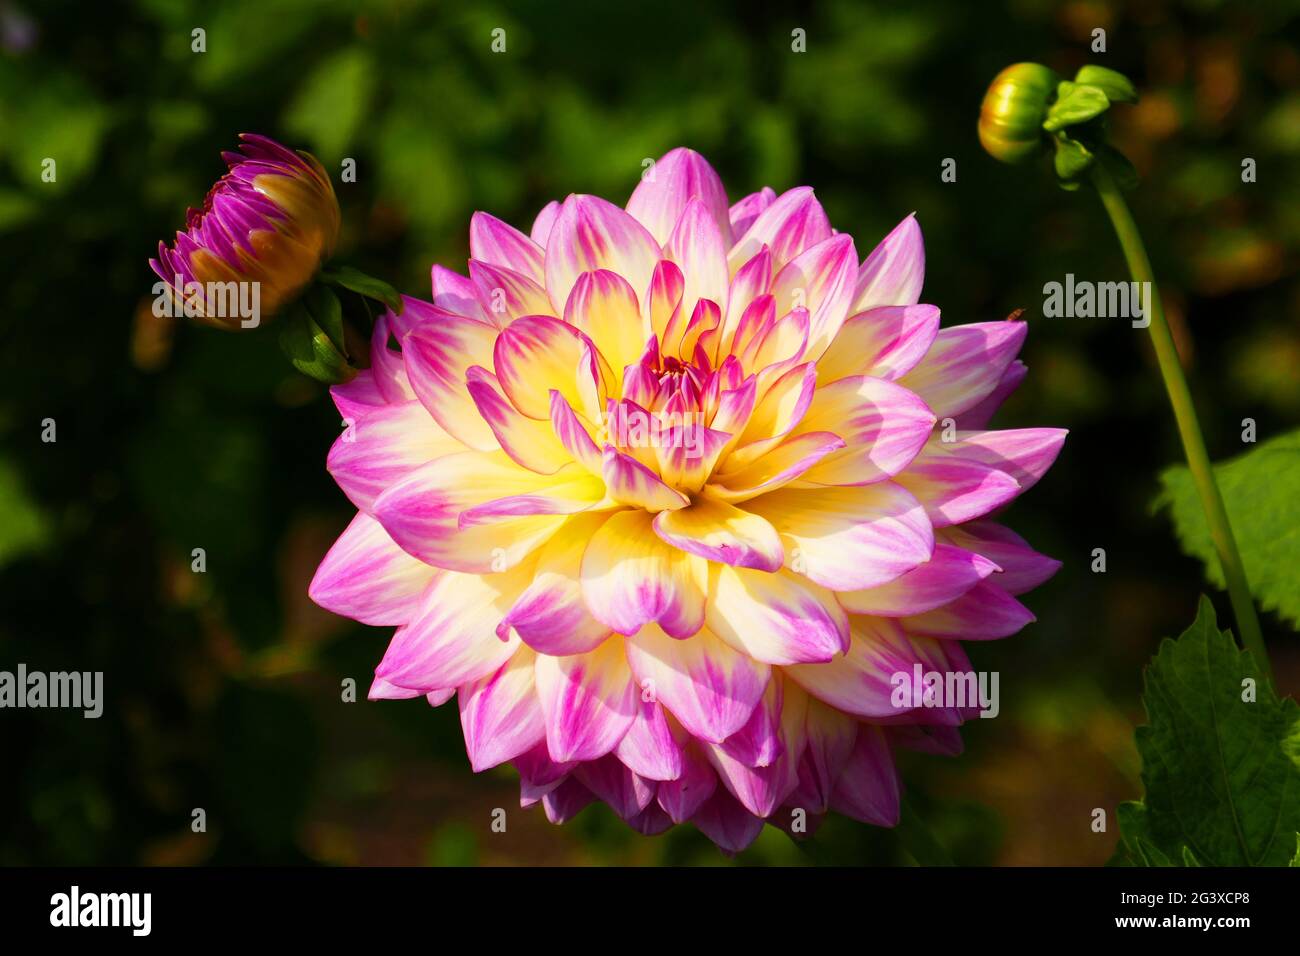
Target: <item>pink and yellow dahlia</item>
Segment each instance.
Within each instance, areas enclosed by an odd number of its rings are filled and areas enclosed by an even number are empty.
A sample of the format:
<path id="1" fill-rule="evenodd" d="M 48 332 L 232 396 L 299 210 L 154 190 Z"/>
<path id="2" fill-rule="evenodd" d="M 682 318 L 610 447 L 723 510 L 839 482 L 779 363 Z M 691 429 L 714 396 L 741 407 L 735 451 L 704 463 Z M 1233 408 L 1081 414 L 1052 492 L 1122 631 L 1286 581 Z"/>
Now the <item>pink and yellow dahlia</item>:
<path id="1" fill-rule="evenodd" d="M 989 518 L 1045 474 L 1065 438 L 1058 429 L 986 430 L 987 419 L 1026 373 L 1017 357 L 1027 326 L 1013 320 L 939 328 L 939 309 L 919 303 L 925 262 L 919 226 L 909 216 L 860 263 L 852 237 L 834 231 L 811 189 L 761 190 L 730 206 L 719 176 L 696 152 L 670 151 L 621 209 L 596 196 L 574 195 L 543 208 L 527 235 L 482 212 L 471 218 L 468 277 L 434 265 L 432 302 L 411 299 L 376 323 L 372 368 L 332 392 L 348 427 L 330 452 L 327 467 L 359 512 L 318 568 L 310 593 L 321 606 L 371 625 L 397 626 L 370 693 L 371 698 L 426 697 L 435 706 L 457 696 L 468 755 L 477 772 L 512 760 L 522 779 L 522 801 L 561 823 L 598 798 L 644 834 L 689 820 L 728 852 L 745 848 L 768 822 L 788 828 L 799 810 L 812 824 L 829 810 L 885 827 L 898 821 L 899 791 L 892 748 L 958 753 L 958 727 L 973 707 L 897 692 L 917 673 L 970 671 L 960 641 L 1008 637 L 1034 618 L 1014 597 L 1046 580 L 1059 565 Z"/>
<path id="2" fill-rule="evenodd" d="M 186 306 L 188 314 L 216 328 L 237 329 L 245 316 L 231 314 L 220 294 L 227 283 L 258 283 L 259 311 L 272 316 L 305 289 L 334 250 L 340 228 L 340 209 L 327 172 L 309 153 L 293 151 L 266 137 L 242 133 L 240 151 L 222 153 L 229 171 L 211 187 L 201 208 L 188 209 L 186 231 L 178 233 L 171 249 L 160 241 L 157 259 L 149 262 L 178 304 Z"/>

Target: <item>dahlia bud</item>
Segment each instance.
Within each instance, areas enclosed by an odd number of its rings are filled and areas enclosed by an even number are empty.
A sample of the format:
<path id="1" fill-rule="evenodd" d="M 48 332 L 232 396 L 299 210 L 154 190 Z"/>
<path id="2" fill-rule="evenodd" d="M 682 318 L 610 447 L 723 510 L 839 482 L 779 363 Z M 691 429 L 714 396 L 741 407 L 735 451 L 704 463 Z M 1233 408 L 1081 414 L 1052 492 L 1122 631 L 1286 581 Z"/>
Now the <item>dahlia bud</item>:
<path id="1" fill-rule="evenodd" d="M 1012 65 L 1000 72 L 992 82 L 983 100 L 978 128 L 981 145 L 996 159 L 1009 163 L 1019 163 L 1034 155 L 1046 143 L 1043 128 L 1050 105 L 1055 97 L 1060 78 L 1053 70 L 1040 64 L 1026 62 Z"/>
<path id="2" fill-rule="evenodd" d="M 172 248 L 160 242 L 158 258 L 149 263 L 162 280 L 160 296 L 167 295 L 184 315 L 221 329 L 253 328 L 298 298 L 333 252 L 340 228 L 340 209 L 327 173 L 317 160 L 306 152 L 295 152 L 263 136 L 242 133 L 241 152 L 223 153 L 229 170 L 209 191 L 201 209 L 189 209 L 186 232 L 178 232 Z"/>

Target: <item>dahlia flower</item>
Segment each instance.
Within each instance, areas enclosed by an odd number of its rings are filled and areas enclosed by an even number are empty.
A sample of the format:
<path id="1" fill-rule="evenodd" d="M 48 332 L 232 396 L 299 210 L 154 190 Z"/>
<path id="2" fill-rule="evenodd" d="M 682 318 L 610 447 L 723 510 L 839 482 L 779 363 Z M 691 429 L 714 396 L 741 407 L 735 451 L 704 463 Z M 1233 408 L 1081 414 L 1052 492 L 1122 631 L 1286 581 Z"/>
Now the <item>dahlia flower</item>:
<path id="1" fill-rule="evenodd" d="M 969 672 L 961 641 L 1008 637 L 1034 618 L 1015 596 L 1043 582 L 1059 566 L 989 517 L 1042 477 L 1065 438 L 1057 429 L 987 430 L 989 416 L 1023 377 L 1024 322 L 1004 321 L 939 328 L 939 309 L 919 303 L 925 259 L 917 221 L 907 217 L 861 262 L 851 236 L 834 231 L 811 188 L 759 191 L 730 206 L 718 174 L 694 151 L 673 149 L 621 208 L 588 194 L 548 204 L 526 234 L 483 212 L 471 217 L 467 276 L 434 265 L 431 302 L 412 299 L 376 322 L 371 368 L 332 392 L 348 427 L 329 453 L 328 469 L 359 512 L 319 566 L 309 592 L 320 606 L 370 625 L 396 627 L 369 696 L 457 701 L 470 763 L 476 772 L 511 761 L 521 776 L 521 801 L 560 823 L 600 799 L 643 834 L 689 821 L 729 853 L 750 845 L 766 822 L 797 831 L 832 810 L 875 825 L 892 826 L 900 814 L 894 747 L 956 754 L 970 702 L 898 700 L 899 674 Z"/>
<path id="2" fill-rule="evenodd" d="M 187 314 L 223 330 L 249 326 L 246 314 L 236 314 L 230 306 L 231 282 L 255 288 L 261 314 L 273 315 L 303 292 L 333 251 L 340 228 L 340 211 L 329 177 L 318 161 L 308 153 L 293 151 L 266 137 L 241 133 L 240 152 L 223 152 L 229 170 L 209 191 L 201 208 L 188 210 L 186 232 L 179 232 L 171 249 L 160 241 L 158 257 L 149 263 L 177 304 L 184 305 Z"/>

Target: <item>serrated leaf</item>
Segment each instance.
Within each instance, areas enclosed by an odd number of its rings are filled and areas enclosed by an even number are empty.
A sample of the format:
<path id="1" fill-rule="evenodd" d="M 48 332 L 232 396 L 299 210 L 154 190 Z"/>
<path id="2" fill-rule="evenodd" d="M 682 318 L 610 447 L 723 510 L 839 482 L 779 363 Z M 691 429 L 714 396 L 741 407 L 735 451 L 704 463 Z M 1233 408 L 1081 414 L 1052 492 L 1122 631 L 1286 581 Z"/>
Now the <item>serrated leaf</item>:
<path id="1" fill-rule="evenodd" d="M 1081 68 L 1076 75 L 1074 82 L 1079 85 L 1093 86 L 1102 90 L 1110 102 L 1119 102 L 1131 104 L 1138 102 L 1138 94 L 1132 82 L 1123 74 L 1105 67 L 1094 65 L 1088 65 Z"/>
<path id="2" fill-rule="evenodd" d="M 1300 708 L 1293 699 L 1279 697 L 1259 672 L 1249 653 L 1239 650 L 1229 633 L 1218 630 L 1211 602 L 1202 597 L 1196 621 L 1175 641 L 1166 639 L 1145 672 L 1143 700 L 1149 723 L 1137 729 L 1136 741 L 1143 763 L 1144 802 L 1120 807 L 1121 844 L 1116 862 L 1153 859 L 1152 850 L 1168 859 L 1193 860 L 1205 866 L 1286 865 L 1292 857 L 1291 835 L 1300 830 Z M 1245 680 L 1254 680 L 1255 698 L 1242 694 Z"/>
<path id="3" fill-rule="evenodd" d="M 1065 93 L 1061 95 L 1048 111 L 1047 117 L 1043 124 L 1043 129 L 1049 132 L 1053 132 L 1094 119 L 1109 108 L 1110 102 L 1102 90 L 1096 87 L 1075 85 Z"/>
<path id="4" fill-rule="evenodd" d="M 1274 438 L 1232 460 L 1215 466 L 1215 471 L 1251 587 L 1251 591 L 1262 608 L 1276 613 L 1300 630 L 1300 543 L 1300 430 Z M 1167 468 L 1161 475 L 1162 492 L 1153 505 L 1156 509 L 1168 507 L 1183 551 L 1203 561 L 1209 581 L 1221 589 L 1226 585 L 1190 473 L 1184 465 Z"/>

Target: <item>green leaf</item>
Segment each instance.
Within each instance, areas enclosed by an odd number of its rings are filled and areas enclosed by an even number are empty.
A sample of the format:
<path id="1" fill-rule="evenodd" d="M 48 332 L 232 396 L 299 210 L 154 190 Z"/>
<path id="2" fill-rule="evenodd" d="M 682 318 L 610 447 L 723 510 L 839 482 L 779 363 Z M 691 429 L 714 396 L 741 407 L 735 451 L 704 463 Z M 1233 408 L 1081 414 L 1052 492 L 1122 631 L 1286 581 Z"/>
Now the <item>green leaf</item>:
<path id="1" fill-rule="evenodd" d="M 1300 708 L 1293 699 L 1279 697 L 1246 652 L 1239 650 L 1229 633 L 1218 630 L 1211 602 L 1202 597 L 1196 621 L 1175 641 L 1166 639 L 1145 672 L 1143 700 L 1149 723 L 1136 730 L 1136 741 L 1143 763 L 1144 802 L 1122 805 L 1118 814 L 1122 837 L 1115 862 L 1130 865 L 1169 865 L 1168 860 L 1181 860 L 1184 865 L 1225 866 L 1262 865 L 1283 866 L 1293 859 L 1291 836 L 1300 830 Z"/>
<path id="2" fill-rule="evenodd" d="M 293 366 L 302 373 L 318 381 L 328 384 L 336 384 L 348 381 L 356 374 L 356 370 L 348 364 L 340 349 L 333 342 L 330 335 L 319 327 L 306 307 L 300 303 L 283 317 L 279 338 L 280 347 Z"/>
<path id="3" fill-rule="evenodd" d="M 339 265 L 321 273 L 320 278 L 324 282 L 344 288 L 363 296 L 381 302 L 396 313 L 400 314 L 403 306 L 400 294 L 389 284 L 365 274 L 354 268 Z"/>
<path id="4" fill-rule="evenodd" d="M 1077 140 L 1062 135 L 1054 138 L 1055 145 L 1054 168 L 1059 179 L 1068 181 L 1076 179 L 1090 167 L 1093 161 L 1093 155 L 1084 145 Z"/>
<path id="5" fill-rule="evenodd" d="M 47 517 L 28 493 L 15 466 L 7 458 L 0 458 L 0 568 L 27 555 L 45 549 L 51 538 L 51 526 Z"/>
<path id="6" fill-rule="evenodd" d="M 1138 102 L 1138 94 L 1132 82 L 1123 74 L 1105 67 L 1093 65 L 1088 65 L 1081 68 L 1076 75 L 1074 81 L 1076 85 L 1096 87 L 1103 91 L 1110 102 L 1119 102 L 1131 104 Z"/>
<path id="7" fill-rule="evenodd" d="M 304 297 L 303 303 L 316 326 L 327 334 L 331 342 L 342 356 L 347 356 L 342 308 L 337 295 L 325 285 L 317 284 L 312 287 Z"/>
<path id="8" fill-rule="evenodd" d="M 1289 867 L 1300 867 L 1300 833 L 1296 833 L 1296 852 L 1289 864 Z"/>
<path id="9" fill-rule="evenodd" d="M 1300 549 L 1300 430 L 1270 440 L 1232 460 L 1214 467 L 1253 594 L 1263 609 L 1274 611 L 1300 630 Z M 1222 590 L 1225 582 L 1190 473 L 1184 465 L 1167 468 L 1161 475 L 1162 491 L 1152 508 L 1168 508 L 1183 551 L 1203 561 L 1209 581 Z"/>
<path id="10" fill-rule="evenodd" d="M 1065 127 L 1080 124 L 1093 119 L 1108 110 L 1110 103 L 1105 93 L 1099 88 L 1092 86 L 1074 86 L 1063 93 L 1049 109 L 1043 128 L 1049 132 L 1055 132 Z"/>
<path id="11" fill-rule="evenodd" d="M 353 144 L 356 131 L 369 109 L 375 85 L 374 67 L 369 55 L 361 48 L 348 48 L 330 57 L 315 68 L 295 97 L 285 116 L 285 129 L 310 141 L 325 160 L 336 164 Z"/>

